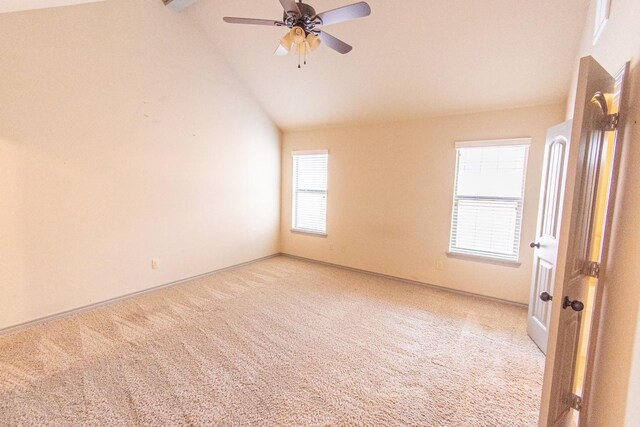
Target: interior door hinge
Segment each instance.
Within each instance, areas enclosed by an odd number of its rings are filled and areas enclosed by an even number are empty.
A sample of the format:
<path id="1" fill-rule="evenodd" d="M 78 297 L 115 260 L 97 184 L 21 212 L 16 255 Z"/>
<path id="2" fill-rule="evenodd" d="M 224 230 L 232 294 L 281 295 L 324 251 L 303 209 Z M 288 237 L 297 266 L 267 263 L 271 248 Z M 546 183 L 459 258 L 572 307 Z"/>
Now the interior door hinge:
<path id="1" fill-rule="evenodd" d="M 614 113 L 608 115 L 604 117 L 603 122 L 603 130 L 606 131 L 612 131 L 617 130 L 619 122 L 619 115 L 618 113 Z"/>
<path id="2" fill-rule="evenodd" d="M 586 275 L 594 278 L 598 278 L 599 277 L 600 269 L 600 262 L 588 261 L 585 263 L 584 274 Z"/>
<path id="3" fill-rule="evenodd" d="M 577 411 L 580 411 L 582 407 L 582 399 L 581 397 L 574 394 L 569 395 L 570 402 L 569 403 L 571 407 L 572 408 Z"/>

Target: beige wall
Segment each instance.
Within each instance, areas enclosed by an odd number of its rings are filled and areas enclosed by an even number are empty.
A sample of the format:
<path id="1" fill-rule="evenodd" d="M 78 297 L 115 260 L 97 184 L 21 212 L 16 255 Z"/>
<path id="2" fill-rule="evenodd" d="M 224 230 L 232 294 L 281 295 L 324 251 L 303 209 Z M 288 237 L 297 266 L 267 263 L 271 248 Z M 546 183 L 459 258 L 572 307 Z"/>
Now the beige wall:
<path id="1" fill-rule="evenodd" d="M 528 302 L 532 256 L 527 244 L 534 238 L 538 203 L 538 196 L 546 128 L 564 120 L 564 106 L 554 105 L 377 125 L 365 125 L 341 128 L 285 132 L 283 142 L 282 165 L 282 203 L 281 246 L 284 253 L 315 259 L 521 303 Z M 454 141 L 519 137 L 533 137 L 528 166 L 522 240 L 520 254 L 522 266 L 518 267 L 504 266 L 447 257 L 449 238 L 455 168 Z M 291 232 L 291 200 L 292 150 L 329 148 L 329 165 L 327 238 Z M 443 261 L 443 270 L 436 270 L 436 261 Z"/>
<path id="2" fill-rule="evenodd" d="M 605 266 L 607 279 L 605 283 L 603 309 L 598 336 L 599 348 L 594 369 L 594 387 L 589 412 L 590 425 L 611 427 L 622 426 L 637 426 L 640 418 L 640 300 L 640 172 L 640 130 L 638 124 L 640 117 L 640 2 L 636 0 L 611 0 L 611 16 L 597 44 L 592 46 L 595 0 L 591 5 L 584 33 L 579 56 L 591 55 L 614 76 L 627 60 L 633 64 L 630 79 L 631 107 L 627 112 L 627 128 L 622 130 L 624 145 L 614 223 L 612 228 L 610 262 Z M 568 117 L 573 115 L 573 95 L 569 101 Z M 571 90 L 576 90 L 574 81 Z"/>
<path id="3" fill-rule="evenodd" d="M 279 213 L 280 133 L 263 111 L 259 109 L 190 20 L 163 7 L 161 1 L 135 0 L 112 0 L 86 5 L 0 15 L 0 328 L 276 253 L 278 249 Z M 160 259 L 160 270 L 150 269 L 151 258 Z"/>

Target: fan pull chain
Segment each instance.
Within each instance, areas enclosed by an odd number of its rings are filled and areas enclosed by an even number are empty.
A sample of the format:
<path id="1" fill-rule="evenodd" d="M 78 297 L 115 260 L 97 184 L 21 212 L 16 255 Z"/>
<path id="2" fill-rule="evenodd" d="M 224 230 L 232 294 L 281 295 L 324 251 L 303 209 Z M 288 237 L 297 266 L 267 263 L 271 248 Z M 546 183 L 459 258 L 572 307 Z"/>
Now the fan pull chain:
<path id="1" fill-rule="evenodd" d="M 298 49 L 298 53 L 299 59 L 298 67 L 300 70 L 301 66 L 300 63 L 301 59 L 301 55 L 299 47 Z"/>
<path id="2" fill-rule="evenodd" d="M 304 55 L 304 65 L 308 64 L 307 63 L 307 52 L 309 49 L 308 44 L 305 39 L 304 46 L 305 46 Z"/>

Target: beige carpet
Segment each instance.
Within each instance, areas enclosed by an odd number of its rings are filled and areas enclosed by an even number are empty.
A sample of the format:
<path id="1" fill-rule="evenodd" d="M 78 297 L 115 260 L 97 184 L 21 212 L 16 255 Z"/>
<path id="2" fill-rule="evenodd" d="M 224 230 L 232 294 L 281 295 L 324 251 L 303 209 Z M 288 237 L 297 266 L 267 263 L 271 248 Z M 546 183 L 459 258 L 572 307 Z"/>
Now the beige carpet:
<path id="1" fill-rule="evenodd" d="M 4 336 L 0 336 L 0 425 L 90 426 L 95 425 L 196 425 L 325 426 L 329 425 L 502 426 L 536 426 L 544 358 L 525 333 L 526 309 L 288 258 L 278 257 Z"/>

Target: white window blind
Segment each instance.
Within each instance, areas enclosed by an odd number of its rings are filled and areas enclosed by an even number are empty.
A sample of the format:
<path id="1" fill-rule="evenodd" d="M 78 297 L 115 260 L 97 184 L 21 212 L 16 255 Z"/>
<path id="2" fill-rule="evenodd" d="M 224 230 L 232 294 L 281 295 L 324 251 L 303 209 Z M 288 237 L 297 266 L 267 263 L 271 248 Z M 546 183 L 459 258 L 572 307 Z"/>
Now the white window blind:
<path id="1" fill-rule="evenodd" d="M 456 143 L 457 162 L 450 244 L 450 252 L 480 256 L 509 261 L 518 261 L 521 230 L 526 168 L 529 139 L 469 142 Z"/>
<path id="2" fill-rule="evenodd" d="M 309 151 L 307 152 L 293 152 L 293 210 L 292 226 L 293 230 L 321 234 L 326 234 L 327 181 L 328 151 Z"/>

